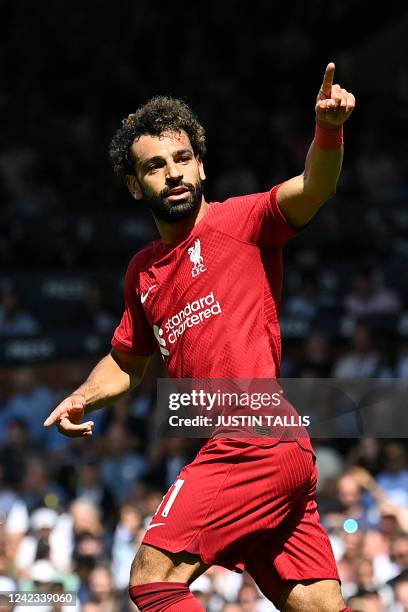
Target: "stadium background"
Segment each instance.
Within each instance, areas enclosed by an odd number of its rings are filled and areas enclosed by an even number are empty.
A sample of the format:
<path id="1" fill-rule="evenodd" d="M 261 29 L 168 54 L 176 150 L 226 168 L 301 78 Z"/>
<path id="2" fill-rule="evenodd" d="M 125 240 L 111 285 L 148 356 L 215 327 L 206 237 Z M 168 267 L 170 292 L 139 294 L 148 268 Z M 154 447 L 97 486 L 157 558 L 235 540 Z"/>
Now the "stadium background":
<path id="1" fill-rule="evenodd" d="M 96 434 L 92 440 L 70 441 L 42 429 L 43 419 L 59 401 L 82 381 L 95 361 L 109 349 L 109 339 L 122 310 L 122 280 L 129 257 L 157 233 L 149 216 L 113 176 L 106 150 L 122 118 L 155 93 L 168 94 L 186 98 L 207 128 L 208 143 L 206 192 L 209 200 L 263 190 L 300 172 L 313 134 L 315 98 L 327 61 L 336 61 L 336 80 L 357 96 L 357 109 L 345 128 L 346 158 L 338 192 L 307 230 L 287 248 L 283 312 L 283 377 L 408 377 L 408 287 L 406 281 L 408 254 L 408 127 L 407 10 L 372 10 L 371 2 L 296 2 L 278 9 L 260 0 L 250 7 L 228 1 L 165 7 L 143 2 L 61 4 L 16 2 L 4 2 L 0 97 L 2 124 L 0 161 L 0 591 L 20 587 L 45 588 L 49 582 L 61 581 L 66 589 L 78 589 L 84 612 L 131 611 L 126 592 L 129 566 L 151 515 L 181 466 L 194 455 L 195 445 L 189 440 L 156 441 L 151 433 L 156 377 L 164 372 L 157 357 L 141 387 L 114 407 L 95 414 Z M 329 439 L 315 441 L 321 475 L 319 493 L 322 518 L 332 538 L 345 593 L 354 609 L 370 612 L 408 611 L 408 475 L 406 439 Z M 250 580 L 215 568 L 193 587 L 210 612 L 251 612 L 275 609 L 259 597 Z"/>

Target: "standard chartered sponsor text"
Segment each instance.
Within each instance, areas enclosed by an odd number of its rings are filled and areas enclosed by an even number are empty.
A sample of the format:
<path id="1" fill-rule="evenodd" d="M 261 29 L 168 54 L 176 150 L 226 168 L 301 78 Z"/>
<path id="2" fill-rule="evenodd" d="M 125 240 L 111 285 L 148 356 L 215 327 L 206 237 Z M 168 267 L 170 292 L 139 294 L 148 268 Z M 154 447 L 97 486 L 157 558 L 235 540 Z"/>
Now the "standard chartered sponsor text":
<path id="1" fill-rule="evenodd" d="M 188 303 L 187 305 L 176 314 L 168 318 L 165 324 L 165 329 L 168 335 L 167 338 L 170 344 L 175 343 L 179 337 L 183 334 L 185 330 L 201 323 L 212 316 L 220 315 L 222 311 L 220 302 L 215 300 L 214 294 L 212 290 L 208 295 Z"/>

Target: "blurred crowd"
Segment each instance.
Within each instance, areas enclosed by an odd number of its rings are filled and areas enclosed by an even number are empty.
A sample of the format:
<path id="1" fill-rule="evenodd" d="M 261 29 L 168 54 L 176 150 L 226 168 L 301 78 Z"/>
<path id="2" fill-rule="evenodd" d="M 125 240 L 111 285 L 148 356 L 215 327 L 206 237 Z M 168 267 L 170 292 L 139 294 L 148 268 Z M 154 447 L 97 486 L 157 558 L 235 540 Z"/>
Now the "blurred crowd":
<path id="1" fill-rule="evenodd" d="M 0 591 L 21 589 L 74 591 L 78 596 L 77 609 L 89 612 L 122 612 L 136 610 L 126 595 L 130 566 L 149 523 L 167 489 L 175 480 L 181 468 L 193 458 L 199 447 L 196 441 L 184 438 L 158 438 L 155 420 L 155 368 L 151 368 L 142 386 L 112 407 L 94 412 L 95 432 L 92 439 L 80 440 L 63 438 L 55 429 L 44 430 L 43 419 L 71 389 L 40 384 L 37 372 L 30 367 L 13 372 L 8 394 L 2 397 L 0 433 Z M 320 474 L 318 493 L 321 520 L 329 534 L 341 575 L 343 592 L 353 610 L 364 612 L 406 612 L 408 608 L 408 455 L 405 440 L 364 438 L 319 438 L 313 440 Z M 236 574 L 220 567 L 214 567 L 193 583 L 192 589 L 208 612 L 267 612 L 275 609 L 259 592 L 248 574 Z M 76 375 L 79 379 L 84 373 L 78 370 Z M 26 608 L 17 606 L 17 612 Z"/>
<path id="2" fill-rule="evenodd" d="M 346 3 L 296 2 L 270 16 L 270 2 L 260 0 L 250 12 L 245 4 L 208 0 L 202 8 L 194 2 L 172 15 L 155 3 L 122 1 L 114 6 L 89 0 L 61 12 L 57 2 L 42 6 L 15 0 L 5 14 L 0 107 L 4 121 L 0 153 L 0 361 L 7 364 L 12 351 L 1 348 L 16 339 L 60 338 L 46 358 L 50 365 L 41 370 L 30 366 L 30 352 L 22 350 L 24 366 L 0 372 L 0 590 L 75 591 L 78 595 L 77 609 L 86 612 L 130 612 L 136 609 L 127 596 L 129 568 L 150 519 L 181 467 L 194 457 L 198 444 L 186 439 L 156 439 L 154 417 L 156 376 L 164 374 L 160 358 L 155 359 L 141 387 L 111 408 L 95 413 L 95 434 L 91 441 L 68 440 L 41 425 L 54 406 L 83 380 L 90 365 L 80 360 L 99 335 L 101 354 L 109 349 L 109 338 L 122 313 L 121 282 L 128 259 L 157 234 L 148 213 L 113 176 L 107 153 L 109 142 L 122 118 L 155 93 L 186 98 L 207 128 L 208 142 L 206 195 L 210 201 L 263 190 L 302 171 L 306 152 L 313 136 L 314 100 L 326 62 L 335 59 L 338 81 L 357 96 L 357 109 L 345 130 L 346 156 L 338 192 L 313 222 L 286 250 L 286 276 L 282 309 L 283 377 L 408 379 L 408 289 L 405 281 L 408 255 L 408 217 L 405 209 L 408 190 L 408 75 L 406 62 L 398 62 L 397 52 L 405 43 L 400 18 L 390 10 L 373 12 L 371 4 L 354 0 Z M 408 451 L 405 439 L 320 438 L 314 441 L 320 473 L 319 494 L 321 518 L 331 538 L 349 607 L 359 612 L 408 612 Z M 250 578 L 215 566 L 191 586 L 208 612 L 273 612 Z M 75 361 L 57 370 L 66 342 L 74 343 Z M 358 5 L 366 6 L 364 32 L 353 16 Z M 57 605 L 37 609 L 44 612 L 76 609 Z M 0 612 L 14 609 L 0 597 Z M 379 121 L 380 107 L 388 108 L 386 121 Z M 377 56 L 367 63 L 366 47 Z M 393 66 L 387 72 L 387 53 Z M 30 609 L 17 604 L 16 612 Z"/>

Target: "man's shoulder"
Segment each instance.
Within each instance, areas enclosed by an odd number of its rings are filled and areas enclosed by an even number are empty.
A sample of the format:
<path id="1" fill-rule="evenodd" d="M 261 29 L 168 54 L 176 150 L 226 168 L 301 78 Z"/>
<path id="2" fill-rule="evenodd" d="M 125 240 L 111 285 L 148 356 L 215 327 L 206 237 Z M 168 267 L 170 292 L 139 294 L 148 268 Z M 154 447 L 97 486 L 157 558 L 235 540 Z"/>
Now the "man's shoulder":
<path id="1" fill-rule="evenodd" d="M 154 260 L 156 258 L 160 256 L 162 244 L 160 240 L 156 240 L 151 242 L 142 249 L 133 255 L 128 265 L 128 273 L 134 273 L 142 271 L 144 269 L 149 267 Z"/>
<path id="2" fill-rule="evenodd" d="M 211 202 L 211 206 L 219 208 L 228 207 L 233 207 L 237 205 L 249 204 L 254 203 L 263 198 L 268 197 L 273 189 L 279 186 L 276 186 L 271 189 L 266 191 L 240 195 L 228 197 L 228 198 L 222 201 L 217 201 Z"/>
<path id="3" fill-rule="evenodd" d="M 213 210 L 214 216 L 230 218 L 235 214 L 242 215 L 246 213 L 250 215 L 256 208 L 259 212 L 270 209 L 275 209 L 277 206 L 277 192 L 282 183 L 279 183 L 267 190 L 248 194 L 233 196 L 229 197 L 223 201 L 216 201 L 209 203 Z"/>

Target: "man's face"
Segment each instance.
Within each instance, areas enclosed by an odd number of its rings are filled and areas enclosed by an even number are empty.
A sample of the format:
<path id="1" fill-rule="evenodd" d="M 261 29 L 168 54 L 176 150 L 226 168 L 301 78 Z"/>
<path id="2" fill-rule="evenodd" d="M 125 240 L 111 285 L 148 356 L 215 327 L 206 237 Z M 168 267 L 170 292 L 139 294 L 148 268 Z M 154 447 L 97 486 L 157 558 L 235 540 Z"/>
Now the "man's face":
<path id="1" fill-rule="evenodd" d="M 140 137 L 132 146 L 132 151 L 135 162 L 135 176 L 127 176 L 128 187 L 135 198 L 145 200 L 155 216 L 159 219 L 168 223 L 175 223 L 190 216 L 201 204 L 203 191 L 202 182 L 205 178 L 202 161 L 195 156 L 189 139 L 185 131 L 174 133 L 165 133 L 158 137 L 146 135 Z"/>
<path id="2" fill-rule="evenodd" d="M 353 477 L 348 475 L 344 475 L 343 477 L 339 479 L 338 486 L 338 496 L 341 502 L 346 509 L 356 504 L 360 503 L 361 499 L 361 490 L 359 485 Z"/>
<path id="3" fill-rule="evenodd" d="M 408 569 L 408 538 L 398 538 L 393 542 L 391 550 L 393 559 L 398 564 L 401 569 Z"/>

